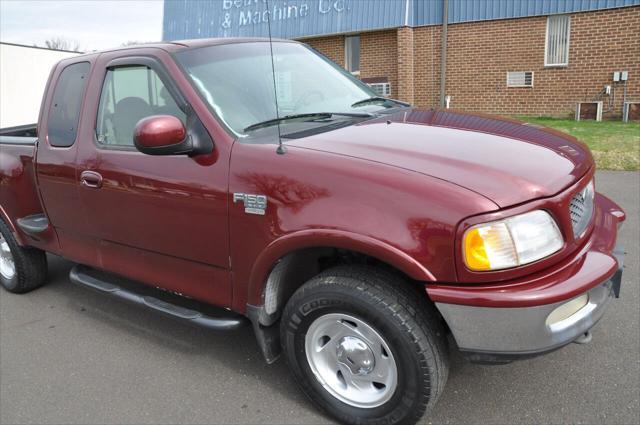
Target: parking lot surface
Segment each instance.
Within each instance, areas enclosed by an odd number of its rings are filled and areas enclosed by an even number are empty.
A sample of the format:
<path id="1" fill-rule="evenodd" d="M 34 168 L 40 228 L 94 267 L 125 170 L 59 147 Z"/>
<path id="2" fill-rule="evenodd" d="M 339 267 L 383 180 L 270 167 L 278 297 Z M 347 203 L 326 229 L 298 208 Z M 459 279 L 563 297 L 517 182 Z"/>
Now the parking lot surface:
<path id="1" fill-rule="evenodd" d="M 331 423 L 330 419 L 318 412 L 296 387 L 283 360 L 269 367 L 262 359 L 250 328 L 231 334 L 213 334 L 70 284 L 68 276 L 72 263 L 50 256 L 50 284 L 36 291 L 19 297 L 0 290 L 0 424 L 37 423 L 93 424 L 104 423 L 229 423 L 308 424 Z M 636 424 L 640 422 L 640 371 L 639 212 L 640 174 L 633 172 L 598 172 L 596 188 L 623 206 L 627 213 L 627 222 L 620 239 L 628 251 L 620 299 L 614 302 L 593 332 L 593 341 L 587 345 L 572 345 L 542 357 L 501 366 L 471 365 L 454 352 L 448 384 L 435 410 L 423 418 L 423 423 L 589 423 Z"/>

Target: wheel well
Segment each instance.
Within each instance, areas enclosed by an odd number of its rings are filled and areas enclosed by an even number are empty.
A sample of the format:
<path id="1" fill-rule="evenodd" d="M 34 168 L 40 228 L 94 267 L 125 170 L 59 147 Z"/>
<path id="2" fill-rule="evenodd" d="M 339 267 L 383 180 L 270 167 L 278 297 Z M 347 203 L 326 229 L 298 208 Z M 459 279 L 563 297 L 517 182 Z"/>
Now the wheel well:
<path id="1" fill-rule="evenodd" d="M 270 326 L 278 320 L 281 312 L 288 300 L 299 287 L 314 276 L 325 270 L 339 265 L 356 264 L 366 265 L 383 268 L 401 276 L 408 284 L 414 286 L 418 290 L 422 287 L 422 283 L 414 280 L 398 269 L 372 256 L 351 250 L 338 248 L 319 247 L 301 249 L 288 254 L 278 260 L 270 272 L 265 285 L 263 295 L 264 304 L 259 317 L 260 324 L 264 326 Z"/>

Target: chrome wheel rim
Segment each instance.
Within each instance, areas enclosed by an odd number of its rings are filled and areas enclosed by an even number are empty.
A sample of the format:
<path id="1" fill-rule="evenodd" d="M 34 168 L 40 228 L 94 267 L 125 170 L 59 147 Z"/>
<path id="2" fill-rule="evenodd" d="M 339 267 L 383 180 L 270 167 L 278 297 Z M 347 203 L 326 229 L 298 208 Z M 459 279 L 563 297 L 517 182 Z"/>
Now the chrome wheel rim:
<path id="1" fill-rule="evenodd" d="M 360 408 L 374 408 L 384 404 L 393 396 L 397 387 L 398 374 L 396 362 L 387 343 L 376 330 L 365 322 L 355 317 L 339 313 L 331 313 L 317 318 L 308 329 L 305 339 L 305 350 L 308 363 L 318 382 L 332 395 L 344 403 Z"/>
<path id="2" fill-rule="evenodd" d="M 6 279 L 10 280 L 14 277 L 16 272 L 14 259 L 7 241 L 1 233 L 0 236 L 0 275 Z"/>

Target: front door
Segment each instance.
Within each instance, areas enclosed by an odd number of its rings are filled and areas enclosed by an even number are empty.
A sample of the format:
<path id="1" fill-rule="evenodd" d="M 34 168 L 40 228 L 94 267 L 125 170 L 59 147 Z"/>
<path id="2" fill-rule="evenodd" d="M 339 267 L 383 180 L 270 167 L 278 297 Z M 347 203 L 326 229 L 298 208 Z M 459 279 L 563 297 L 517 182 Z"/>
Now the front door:
<path id="1" fill-rule="evenodd" d="M 174 115 L 185 124 L 198 118 L 187 116 L 194 113 L 187 105 L 160 63 L 147 57 L 99 64 L 103 67 L 94 71 L 104 73 L 103 84 L 95 86 L 96 108 L 95 129 L 83 139 L 78 161 L 82 199 L 85 211 L 91 222 L 92 236 L 97 240 L 100 258 L 100 267 L 146 283 L 225 307 L 231 304 L 231 288 L 228 276 L 229 261 L 226 182 L 227 176 L 227 161 L 204 161 L 184 155 L 168 156 L 152 156 L 141 153 L 133 145 L 133 129 L 140 119 L 154 115 Z"/>

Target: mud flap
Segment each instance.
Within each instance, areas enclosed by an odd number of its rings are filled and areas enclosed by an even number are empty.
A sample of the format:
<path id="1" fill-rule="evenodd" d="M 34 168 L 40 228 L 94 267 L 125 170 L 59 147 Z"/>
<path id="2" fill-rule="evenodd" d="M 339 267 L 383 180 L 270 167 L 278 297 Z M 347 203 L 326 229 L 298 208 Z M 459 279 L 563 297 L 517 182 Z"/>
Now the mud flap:
<path id="1" fill-rule="evenodd" d="M 247 315 L 252 323 L 257 342 L 261 350 L 267 364 L 271 364 L 278 360 L 282 351 L 280 341 L 280 331 L 279 321 L 269 326 L 264 326 L 260 324 L 259 319 L 261 315 L 262 307 L 257 306 L 247 305 Z"/>
<path id="2" fill-rule="evenodd" d="M 619 245 L 614 248 L 613 254 L 616 259 L 619 267 L 611 279 L 612 285 L 612 290 L 616 298 L 619 298 L 620 294 L 622 273 L 623 273 L 624 262 L 624 258 L 626 253 L 622 247 Z"/>

